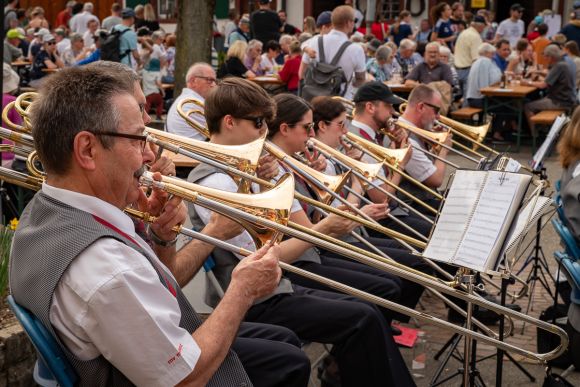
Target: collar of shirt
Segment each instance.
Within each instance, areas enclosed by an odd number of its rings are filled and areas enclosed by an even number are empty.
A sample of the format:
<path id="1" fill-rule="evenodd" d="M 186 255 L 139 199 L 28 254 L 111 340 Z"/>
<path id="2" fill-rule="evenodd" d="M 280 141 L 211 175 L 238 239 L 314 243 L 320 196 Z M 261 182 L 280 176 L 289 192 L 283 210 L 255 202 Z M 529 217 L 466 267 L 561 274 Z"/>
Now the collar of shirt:
<path id="1" fill-rule="evenodd" d="M 193 90 L 189 88 L 185 87 L 182 90 L 180 97 L 187 98 L 194 98 L 200 100 L 201 102 L 205 102 L 205 100 L 203 97 Z"/>
<path id="2" fill-rule="evenodd" d="M 350 121 L 351 125 L 359 129 L 364 132 L 370 137 L 373 142 L 376 142 L 377 137 L 377 133 L 369 126 L 368 125 L 356 120 L 354 120 Z"/>
<path id="3" fill-rule="evenodd" d="M 133 238 L 136 237 L 134 222 L 124 212 L 112 205 L 98 198 L 77 192 L 51 186 L 47 183 L 43 183 L 42 188 L 43 193 L 54 199 L 67 204 L 75 208 L 96 216 L 104 220 L 113 225 L 126 234 Z"/>
<path id="4" fill-rule="evenodd" d="M 337 38 L 341 38 L 344 40 L 348 40 L 348 35 L 345 33 L 344 32 L 333 29 L 328 33 L 328 36 L 332 36 Z"/>

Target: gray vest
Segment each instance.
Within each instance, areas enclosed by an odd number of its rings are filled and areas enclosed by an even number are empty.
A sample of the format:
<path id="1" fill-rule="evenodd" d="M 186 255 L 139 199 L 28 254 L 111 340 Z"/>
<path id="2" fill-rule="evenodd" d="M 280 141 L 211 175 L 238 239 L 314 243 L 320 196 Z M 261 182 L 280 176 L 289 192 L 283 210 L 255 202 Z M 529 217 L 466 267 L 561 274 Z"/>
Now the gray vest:
<path id="1" fill-rule="evenodd" d="M 427 200 L 433 198 L 433 195 L 426 191 L 420 188 L 406 179 L 402 178 L 399 186 L 412 194 L 416 197 L 421 200 Z M 407 196 L 401 192 L 397 191 L 397 195 L 400 199 L 409 204 L 413 204 L 413 199 L 411 199 Z M 409 137 L 413 138 L 418 143 L 421 148 L 425 149 L 423 145 L 423 140 L 414 134 L 409 132 Z M 424 155 L 433 162 L 435 161 L 429 154 Z M 414 149 L 413 148 L 413 152 L 421 152 L 421 151 Z"/>
<path id="2" fill-rule="evenodd" d="M 562 203 L 567 219 L 567 224 L 578 241 L 580 241 L 580 175 L 573 179 L 572 175 L 577 166 L 580 164 L 580 160 L 577 160 L 564 170 L 561 179 L 561 193 Z"/>
<path id="3" fill-rule="evenodd" d="M 215 266 L 212 271 L 220 285 L 221 288 L 225 291 L 229 285 L 233 269 L 238 264 L 240 259 L 232 253 L 226 250 L 217 247 L 211 252 L 215 262 Z M 208 176 L 217 173 L 223 173 L 222 171 L 212 166 L 201 163 L 192 170 L 189 175 L 187 180 L 192 183 L 196 183 Z M 256 301 L 256 304 L 264 301 L 278 294 L 289 293 L 293 293 L 291 282 L 287 279 L 283 277 L 278 286 L 273 293 Z M 205 302 L 209 305 L 214 307 L 220 302 L 220 296 L 213 285 L 206 281 Z M 205 224 L 196 211 L 193 203 L 188 202 L 188 211 L 192 225 L 195 230 L 200 231 L 205 227 Z"/>
<path id="4" fill-rule="evenodd" d="M 154 259 L 128 236 L 124 235 L 97 217 L 56 200 L 40 191 L 25 209 L 14 237 L 9 270 L 11 292 L 16 301 L 35 315 L 51 333 L 60 344 L 79 377 L 79 386 L 124 386 L 132 384 L 125 376 L 102 356 L 88 361 L 79 360 L 60 341 L 50 322 L 49 314 L 54 292 L 62 276 L 74 259 L 89 246 L 100 238 L 113 238 L 133 248 L 144 256 L 158 273 L 160 282 L 177 298 L 181 313 L 180 327 L 192 332 L 201 325 L 201 321 L 171 275 L 163 268 L 156 264 Z M 207 385 L 216 386 L 232 385 L 239 386 L 252 386 L 236 354 L 230 351 L 222 364 Z"/>

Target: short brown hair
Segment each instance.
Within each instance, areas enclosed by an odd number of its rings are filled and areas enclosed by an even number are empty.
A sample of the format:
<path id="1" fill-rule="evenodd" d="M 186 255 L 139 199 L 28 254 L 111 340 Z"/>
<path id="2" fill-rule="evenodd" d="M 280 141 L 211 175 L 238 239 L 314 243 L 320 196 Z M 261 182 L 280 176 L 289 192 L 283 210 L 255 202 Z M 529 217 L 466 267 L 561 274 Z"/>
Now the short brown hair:
<path id="1" fill-rule="evenodd" d="M 275 105 L 272 99 L 263 88 L 255 83 L 242 78 L 234 77 L 227 77 L 216 87 L 212 88 L 209 92 L 205 101 L 204 112 L 208 128 L 210 134 L 214 134 L 219 133 L 222 120 L 228 114 L 234 117 L 240 117 L 258 115 L 262 116 L 268 121 L 272 120 L 275 115 L 276 111 Z"/>
<path id="2" fill-rule="evenodd" d="M 346 26 L 348 22 L 354 20 L 355 16 L 354 9 L 350 6 L 346 5 L 342 5 L 337 7 L 332 11 L 331 18 L 332 25 L 337 28 L 342 28 Z"/>
<path id="3" fill-rule="evenodd" d="M 332 121 L 346 111 L 344 104 L 338 100 L 333 98 L 329 96 L 318 96 L 312 99 L 311 103 L 313 111 L 313 115 L 314 127 L 315 131 L 318 131 L 318 123 L 321 121 Z"/>
<path id="4" fill-rule="evenodd" d="M 416 106 L 420 102 L 424 102 L 432 99 L 433 95 L 438 92 L 430 87 L 424 84 L 420 84 L 413 89 L 409 96 L 408 102 L 409 106 Z"/>
<path id="5" fill-rule="evenodd" d="M 563 167 L 567 168 L 574 162 L 580 158 L 580 107 L 577 107 L 574 111 L 570 122 L 561 135 L 557 148 L 560 155 L 560 161 Z"/>
<path id="6" fill-rule="evenodd" d="M 70 169 L 72 156 L 74 151 L 74 139 L 79 132 L 84 131 L 95 133 L 107 131 L 116 132 L 120 121 L 121 113 L 112 102 L 113 97 L 126 94 L 134 95 L 134 81 L 125 75 L 106 67 L 90 66 L 66 68 L 48 77 L 39 92 L 39 98 L 31 105 L 31 112 L 32 134 L 34 138 L 34 144 L 44 168 L 49 174 L 63 175 Z M 109 148 L 114 140 L 103 136 L 100 140 L 105 148 Z"/>

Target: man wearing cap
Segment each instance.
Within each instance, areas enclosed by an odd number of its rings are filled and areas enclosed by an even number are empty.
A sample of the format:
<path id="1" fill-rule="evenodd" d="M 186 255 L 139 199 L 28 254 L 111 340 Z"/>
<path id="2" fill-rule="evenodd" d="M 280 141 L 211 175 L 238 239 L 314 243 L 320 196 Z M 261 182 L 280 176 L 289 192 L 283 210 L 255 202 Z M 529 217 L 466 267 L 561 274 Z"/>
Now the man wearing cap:
<path id="1" fill-rule="evenodd" d="M 53 34 L 43 35 L 43 40 L 42 45 L 38 52 L 34 57 L 30 77 L 31 78 L 30 85 L 31 87 L 38 88 L 42 85 L 44 78 L 49 73 L 45 70 L 53 70 L 64 67 L 64 63 L 57 54 L 56 49 L 56 39 Z"/>
<path id="2" fill-rule="evenodd" d="M 335 7 L 331 14 L 332 30 L 327 34 L 312 40 L 312 48 L 317 52 L 314 58 L 306 52 L 303 56 L 299 74 L 301 79 L 303 79 L 310 63 L 320 60 L 320 56 L 318 44 L 319 39 L 322 39 L 324 54 L 327 63 L 330 63 L 342 45 L 349 40 L 349 36 L 353 30 L 355 21 L 355 17 L 353 8 L 346 5 Z M 346 81 L 341 87 L 341 91 L 347 99 L 351 99 L 354 93 L 354 88 L 359 87 L 366 81 L 366 59 L 363 48 L 359 45 L 355 44 L 350 44 L 344 51 L 337 65 L 342 68 Z"/>
<path id="3" fill-rule="evenodd" d="M 312 37 L 301 44 L 304 53 L 308 54 L 312 58 L 316 58 L 317 52 L 313 47 L 318 44 L 317 40 L 319 35 L 325 35 L 331 31 L 332 27 L 331 15 L 331 11 L 323 11 L 318 17 L 316 21 L 316 25 L 320 34 Z M 302 69 L 298 71 L 301 73 Z M 303 66 L 301 61 L 301 67 Z"/>
<path id="4" fill-rule="evenodd" d="M 580 47 L 580 1 L 575 1 L 573 5 L 573 12 L 574 18 L 570 20 L 570 22 L 564 26 L 560 32 L 566 36 L 567 40 L 572 40 L 576 42 Z"/>
<path id="5" fill-rule="evenodd" d="M 461 90 L 463 95 L 466 95 L 467 80 L 469 75 L 471 65 L 478 59 L 478 49 L 482 42 L 481 34 L 483 31 L 486 25 L 485 19 L 480 15 L 476 15 L 473 20 L 470 27 L 468 28 L 459 35 L 455 44 L 455 65 Z"/>
<path id="6" fill-rule="evenodd" d="M 407 146 L 407 133 L 402 129 L 395 127 L 389 129 L 389 134 L 393 140 L 381 133 L 379 129 L 391 127 L 388 122 L 393 113 L 393 105 L 398 105 L 404 101 L 394 95 L 388 86 L 381 82 L 373 81 L 367 83 L 359 88 L 353 100 L 355 104 L 354 117 L 350 124 L 349 131 L 367 140 L 386 147 L 394 146 L 398 148 Z M 391 214 L 424 235 L 428 235 L 430 228 L 429 224 L 412 213 L 408 213 L 397 206 L 396 201 L 389 201 Z M 375 203 L 385 202 L 389 197 L 378 189 L 369 187 L 366 194 Z M 407 232 L 399 224 L 389 219 L 380 220 L 382 225 L 395 229 L 402 232 Z M 377 179 L 374 183 L 390 193 L 396 193 L 394 188 Z M 399 185 L 402 177 L 396 173 L 388 177 L 394 185 Z M 369 163 L 377 162 L 373 158 L 365 154 L 360 160 Z M 399 165 L 403 169 L 408 160 L 403 160 Z M 384 238 L 384 235 L 378 235 L 369 229 L 371 235 Z M 386 177 L 385 171 L 380 171 L 381 176 Z"/>
<path id="7" fill-rule="evenodd" d="M 121 63 L 125 64 L 131 67 L 135 68 L 142 62 L 137 48 L 137 35 L 131 28 L 135 21 L 135 13 L 133 9 L 125 7 L 121 13 L 122 21 L 121 23 L 113 27 L 112 31 L 121 31 L 119 48 L 120 50 Z"/>
<path id="8" fill-rule="evenodd" d="M 7 32 L 5 41 L 4 42 L 4 46 L 3 59 L 4 63 L 10 64 L 14 61 L 23 56 L 22 51 L 18 47 L 20 44 L 21 40 L 25 38 L 17 29 L 12 29 Z"/>
<path id="9" fill-rule="evenodd" d="M 506 39 L 510 42 L 510 47 L 515 48 L 518 40 L 523 36 L 525 32 L 525 28 L 524 23 L 521 19 L 524 9 L 519 3 L 514 3 L 510 8 L 510 18 L 507 19 L 501 22 L 498 27 L 494 41 L 496 41 L 502 38 Z"/>
<path id="10" fill-rule="evenodd" d="M 260 41 L 264 44 L 271 40 L 278 41 L 283 26 L 278 14 L 270 9 L 270 0 L 259 0 L 259 9 L 253 13 L 250 18 L 250 25 L 252 38 Z"/>

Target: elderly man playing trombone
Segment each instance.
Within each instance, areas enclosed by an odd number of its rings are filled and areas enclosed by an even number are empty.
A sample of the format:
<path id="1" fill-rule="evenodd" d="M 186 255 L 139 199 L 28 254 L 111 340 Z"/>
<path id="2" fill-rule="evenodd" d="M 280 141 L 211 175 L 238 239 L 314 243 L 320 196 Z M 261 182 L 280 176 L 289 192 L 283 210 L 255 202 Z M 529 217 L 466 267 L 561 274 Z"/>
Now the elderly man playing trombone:
<path id="1" fill-rule="evenodd" d="M 270 292 L 278 283 L 280 272 L 277 263 L 277 249 L 267 246 L 247 260 L 234 271 L 231 284 L 222 301 L 206 322 L 202 323 L 180 289 L 195 264 L 200 264 L 213 247 L 194 240 L 176 254 L 172 226 L 185 220 L 185 208 L 176 197 L 169 200 L 165 193 L 155 190 L 148 199 L 138 185 L 145 164 L 154 162 L 155 155 L 145 141 L 143 117 L 134 79 L 111 69 L 90 66 L 64 70 L 48 80 L 32 110 L 31 119 L 35 144 L 47 176 L 42 188 L 23 213 L 19 229 L 15 235 L 10 264 L 10 288 L 16 302 L 30 310 L 57 339 L 78 376 L 80 385 L 251 385 L 251 381 L 235 353 L 230 349 L 243 316 L 255 300 Z M 132 221 L 121 210 L 132 203 L 159 218 L 150 227 L 151 247 L 136 234 Z M 221 238 L 230 238 L 230 223 L 211 222 L 203 233 Z M 304 385 L 308 377 L 307 372 L 300 382 L 294 385 Z"/>

